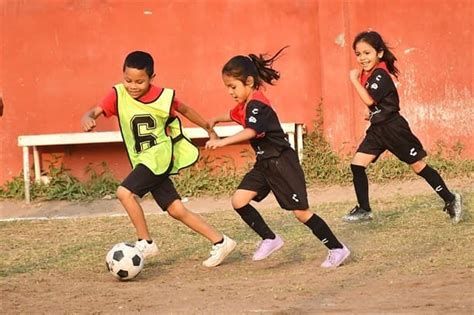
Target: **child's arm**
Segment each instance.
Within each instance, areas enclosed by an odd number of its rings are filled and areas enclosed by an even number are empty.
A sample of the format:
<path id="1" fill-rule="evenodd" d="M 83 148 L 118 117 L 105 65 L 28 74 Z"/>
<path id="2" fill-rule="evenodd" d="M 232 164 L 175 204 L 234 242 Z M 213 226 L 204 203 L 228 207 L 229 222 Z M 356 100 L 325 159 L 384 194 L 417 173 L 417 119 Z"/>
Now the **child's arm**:
<path id="1" fill-rule="evenodd" d="M 241 142 L 252 139 L 253 138 L 257 135 L 257 132 L 253 129 L 249 128 L 245 128 L 245 129 L 241 131 L 236 134 L 226 138 L 213 140 L 210 140 L 206 142 L 205 148 L 210 149 L 214 149 L 228 145 Z"/>
<path id="2" fill-rule="evenodd" d="M 209 122 L 211 126 L 212 127 L 213 127 L 217 124 L 221 122 L 229 122 L 233 121 L 230 116 L 229 112 L 226 113 L 216 117 L 212 118 Z"/>
<path id="3" fill-rule="evenodd" d="M 175 110 L 177 111 L 184 116 L 189 120 L 207 131 L 210 139 L 217 139 L 218 137 L 212 126 L 196 111 L 192 108 L 188 106 L 183 103 L 182 102 L 180 107 Z"/>
<path id="4" fill-rule="evenodd" d="M 372 106 L 375 102 L 369 94 L 367 90 L 363 87 L 359 80 L 360 74 L 360 70 L 358 69 L 354 69 L 350 71 L 350 79 L 363 103 L 368 107 Z"/>
<path id="5" fill-rule="evenodd" d="M 96 126 L 96 122 L 95 120 L 104 113 L 103 109 L 99 106 L 96 106 L 91 109 L 85 113 L 81 119 L 81 125 L 84 131 L 91 131 Z"/>

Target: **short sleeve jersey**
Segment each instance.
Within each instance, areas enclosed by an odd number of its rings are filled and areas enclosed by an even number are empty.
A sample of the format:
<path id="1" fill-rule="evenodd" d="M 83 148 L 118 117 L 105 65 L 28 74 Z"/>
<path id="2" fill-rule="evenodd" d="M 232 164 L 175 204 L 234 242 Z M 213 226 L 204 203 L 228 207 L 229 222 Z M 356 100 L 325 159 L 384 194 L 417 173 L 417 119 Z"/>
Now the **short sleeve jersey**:
<path id="1" fill-rule="evenodd" d="M 395 85 L 383 62 L 365 78 L 361 76 L 361 82 L 364 86 L 374 101 L 374 105 L 370 106 L 370 120 L 372 124 L 383 122 L 393 116 L 393 113 L 399 112 L 400 109 L 399 104 L 399 96 Z"/>
<path id="2" fill-rule="evenodd" d="M 117 116 L 117 96 L 116 92 L 113 87 L 110 91 L 98 105 L 103 109 L 105 117 L 109 117 L 114 115 Z M 142 96 L 138 100 L 145 104 L 153 102 L 162 94 L 163 88 L 151 85 L 149 90 Z M 175 97 L 171 106 L 170 116 L 176 116 L 176 112 L 182 104 L 179 100 Z"/>
<path id="3" fill-rule="evenodd" d="M 237 104 L 230 112 L 230 118 L 245 128 L 250 128 L 256 131 L 256 137 L 250 140 L 250 144 L 255 151 L 257 156 L 257 160 L 279 156 L 283 150 L 290 148 L 290 145 L 282 128 L 276 113 L 271 106 L 269 100 L 265 97 L 261 91 L 255 91 L 247 105 L 243 103 Z"/>

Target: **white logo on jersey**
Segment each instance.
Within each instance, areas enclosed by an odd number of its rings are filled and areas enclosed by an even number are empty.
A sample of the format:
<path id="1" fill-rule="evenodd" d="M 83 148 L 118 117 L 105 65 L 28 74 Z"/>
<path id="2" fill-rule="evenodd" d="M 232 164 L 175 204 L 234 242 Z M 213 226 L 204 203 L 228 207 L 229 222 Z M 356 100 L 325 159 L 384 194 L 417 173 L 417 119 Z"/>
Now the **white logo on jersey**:
<path id="1" fill-rule="evenodd" d="M 297 194 L 293 194 L 292 197 L 292 198 L 295 202 L 299 202 L 299 199 L 297 198 Z"/>
<path id="2" fill-rule="evenodd" d="M 419 153 L 417 153 L 415 148 L 411 148 L 410 153 L 408 153 L 412 156 L 415 156 Z"/>
<path id="3" fill-rule="evenodd" d="M 375 106 L 375 110 L 373 111 L 369 111 L 369 120 L 371 120 L 373 116 L 380 113 L 381 112 L 381 108 L 380 110 L 377 106 Z"/>
<path id="4" fill-rule="evenodd" d="M 248 121 L 251 123 L 256 123 L 257 121 L 257 120 L 254 116 L 250 116 L 252 117 L 249 117 Z"/>
<path id="5" fill-rule="evenodd" d="M 380 81 L 382 77 L 381 75 L 377 75 L 375 79 L 376 81 Z"/>
<path id="6" fill-rule="evenodd" d="M 437 192 L 441 191 L 442 189 L 443 191 L 443 187 L 440 185 L 436 187 L 435 190 Z"/>
<path id="7" fill-rule="evenodd" d="M 258 108 L 253 108 L 252 110 L 252 114 L 256 115 L 256 113 L 257 115 L 259 111 Z"/>
<path id="8" fill-rule="evenodd" d="M 264 154 L 264 150 L 261 149 L 260 146 L 257 146 L 258 151 L 256 151 L 257 156 L 258 155 L 260 155 Z"/>
<path id="9" fill-rule="evenodd" d="M 376 90 L 378 88 L 378 84 L 376 83 L 372 83 L 370 87 L 371 89 Z"/>

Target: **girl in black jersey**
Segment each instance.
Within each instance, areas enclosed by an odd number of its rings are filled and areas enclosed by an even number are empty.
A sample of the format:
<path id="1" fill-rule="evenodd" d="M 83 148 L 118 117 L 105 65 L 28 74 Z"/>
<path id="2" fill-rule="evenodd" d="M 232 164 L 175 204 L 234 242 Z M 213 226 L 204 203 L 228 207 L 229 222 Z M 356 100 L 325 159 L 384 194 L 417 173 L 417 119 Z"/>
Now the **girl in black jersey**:
<path id="1" fill-rule="evenodd" d="M 385 150 L 389 150 L 402 161 L 410 165 L 414 172 L 423 177 L 445 202 L 444 211 L 448 213 L 453 223 L 458 223 L 462 217 L 462 202 L 460 194 L 450 192 L 438 172 L 425 163 L 423 159 L 427 154 L 418 138 L 412 133 L 407 122 L 399 113 L 399 97 L 394 83 L 390 75 L 397 77 L 400 71 L 394 66 L 396 58 L 388 48 L 379 34 L 373 30 L 357 34 L 352 46 L 361 69 L 354 69 L 350 71 L 350 79 L 358 95 L 369 110 L 368 118 L 371 124 L 351 163 L 352 176 L 358 203 L 343 219 L 347 222 L 354 222 L 372 219 L 372 212 L 369 204 L 368 187 L 368 179 L 365 171 L 368 165 L 376 160 Z"/>
<path id="2" fill-rule="evenodd" d="M 283 239 L 271 230 L 257 210 L 249 203 L 253 200 L 261 201 L 272 191 L 282 208 L 293 212 L 296 218 L 310 228 L 315 236 L 329 249 L 329 254 L 320 267 L 327 268 L 336 267 L 342 264 L 350 255 L 348 248 L 339 242 L 323 219 L 309 210 L 304 174 L 300 165 L 297 154 L 291 147 L 282 129 L 278 118 L 269 101 L 261 91 L 264 82 L 272 85 L 274 80 L 278 80 L 280 76 L 276 70 L 272 69 L 272 65 L 284 48 L 267 60 L 265 55 L 234 56 L 224 66 L 222 70 L 222 77 L 229 94 L 237 104 L 231 111 L 210 121 L 211 127 L 220 122 L 234 121 L 243 126 L 243 130 L 232 136 L 223 139 L 209 140 L 206 144 L 206 148 L 213 149 L 248 140 L 256 153 L 256 162 L 254 166 L 245 176 L 232 198 L 232 206 L 241 217 L 262 239 L 253 256 L 254 261 L 262 260 L 283 246 Z"/>

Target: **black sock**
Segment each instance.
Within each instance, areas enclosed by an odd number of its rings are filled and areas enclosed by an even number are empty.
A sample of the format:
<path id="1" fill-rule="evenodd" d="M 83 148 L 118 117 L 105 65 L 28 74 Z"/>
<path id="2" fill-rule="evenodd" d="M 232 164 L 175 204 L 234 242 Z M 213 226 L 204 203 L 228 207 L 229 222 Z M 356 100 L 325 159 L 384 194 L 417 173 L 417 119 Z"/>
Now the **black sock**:
<path id="1" fill-rule="evenodd" d="M 235 210 L 248 225 L 263 239 L 275 239 L 276 236 L 267 225 L 264 220 L 255 208 L 249 204 L 241 208 Z"/>
<path id="2" fill-rule="evenodd" d="M 146 240 L 148 244 L 152 244 L 153 242 L 153 240 Z M 138 238 L 138 241 L 140 241 L 144 239 Z"/>
<path id="3" fill-rule="evenodd" d="M 337 239 L 329 227 L 324 220 L 314 213 L 309 220 L 303 223 L 311 229 L 313 233 L 326 247 L 330 249 L 343 248 L 343 246 Z"/>
<path id="4" fill-rule="evenodd" d="M 368 211 L 372 211 L 371 210 L 369 203 L 368 179 L 365 167 L 357 165 L 352 164 L 350 165 L 353 175 L 353 182 L 355 190 L 358 203 L 360 207 Z"/>
<path id="5" fill-rule="evenodd" d="M 213 244 L 214 245 L 222 244 L 224 242 L 224 238 L 221 239 L 221 240 Z"/>
<path id="6" fill-rule="evenodd" d="M 455 196 L 450 192 L 445 183 L 437 171 L 432 168 L 427 164 L 417 175 L 423 177 L 428 183 L 442 199 L 446 202 L 450 202 L 454 200 Z"/>

